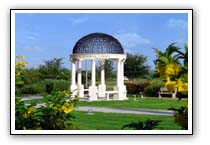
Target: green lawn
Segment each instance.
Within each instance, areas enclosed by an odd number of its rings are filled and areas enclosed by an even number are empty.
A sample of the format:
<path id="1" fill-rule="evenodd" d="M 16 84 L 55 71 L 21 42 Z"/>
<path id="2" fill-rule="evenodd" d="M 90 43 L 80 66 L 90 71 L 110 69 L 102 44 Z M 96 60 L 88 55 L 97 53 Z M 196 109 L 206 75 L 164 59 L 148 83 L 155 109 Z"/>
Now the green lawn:
<path id="1" fill-rule="evenodd" d="M 187 102 L 186 98 L 185 100 L 177 101 L 177 99 L 172 99 L 164 98 L 158 99 L 160 98 L 137 98 L 137 99 L 135 102 L 131 97 L 129 100 L 121 101 L 95 101 L 91 102 L 83 101 L 79 101 L 77 102 L 77 106 L 90 106 L 103 107 L 107 107 L 124 108 L 136 108 L 153 109 L 157 109 L 162 110 L 160 109 L 167 110 L 172 107 L 174 108 L 178 108 L 181 106 L 185 105 Z M 35 99 L 34 100 L 24 101 L 27 103 L 32 103 L 30 102 L 39 103 L 43 102 L 43 99 Z"/>
<path id="2" fill-rule="evenodd" d="M 166 116 L 146 115 L 136 115 L 124 114 L 106 113 L 102 113 L 96 112 L 92 115 L 90 115 L 84 112 L 78 111 L 76 111 L 72 114 L 76 117 L 73 121 L 73 124 L 81 130 L 121 130 L 122 127 L 126 124 L 128 124 L 134 121 L 135 122 L 140 121 L 144 121 L 148 119 L 157 120 L 161 120 L 160 124 L 157 129 L 160 130 L 179 130 L 181 129 L 179 125 L 177 125 L 174 121 L 174 117 L 172 116 Z"/>
<path id="3" fill-rule="evenodd" d="M 137 108 L 154 109 L 161 109 L 166 110 L 172 107 L 175 108 L 180 108 L 178 107 L 182 106 L 187 103 L 187 100 L 176 101 L 178 100 L 176 99 L 171 99 L 161 98 L 163 99 L 155 98 L 139 98 L 135 101 L 132 99 L 127 100 L 123 101 L 95 101 L 93 102 L 79 101 L 77 105 L 80 106 L 91 106 L 104 107 L 108 107 L 125 108 Z"/>

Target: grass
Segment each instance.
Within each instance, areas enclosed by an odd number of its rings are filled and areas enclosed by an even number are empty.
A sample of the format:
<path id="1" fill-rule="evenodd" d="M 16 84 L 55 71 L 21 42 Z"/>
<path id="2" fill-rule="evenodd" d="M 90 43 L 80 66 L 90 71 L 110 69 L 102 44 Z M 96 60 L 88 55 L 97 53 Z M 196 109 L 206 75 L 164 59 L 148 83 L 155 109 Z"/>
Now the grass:
<path id="1" fill-rule="evenodd" d="M 185 99 L 178 101 L 176 99 L 164 98 L 158 99 L 160 98 L 137 98 L 137 99 L 135 102 L 131 97 L 129 100 L 121 101 L 116 100 L 114 101 L 95 101 L 91 102 L 83 101 L 79 101 L 77 102 L 77 106 L 89 106 L 102 107 L 106 107 L 123 108 L 139 108 L 150 109 L 167 110 L 170 108 L 178 108 L 185 105 L 187 102 L 187 100 Z M 42 103 L 43 101 L 43 99 L 35 99 L 33 100 L 28 100 L 24 102 L 26 103 Z"/>
<path id="2" fill-rule="evenodd" d="M 78 106 L 90 106 L 103 107 L 107 107 L 124 108 L 136 108 L 153 109 L 166 110 L 173 107 L 174 108 L 178 108 L 182 106 L 187 103 L 187 100 L 183 100 L 179 101 L 173 99 L 169 99 L 161 98 L 163 99 L 155 98 L 139 98 L 135 101 L 132 100 L 134 99 L 131 99 L 123 101 L 96 101 L 92 102 L 80 101 L 78 102 Z"/>
<path id="3" fill-rule="evenodd" d="M 122 127 L 126 124 L 128 124 L 134 121 L 135 122 L 140 121 L 144 121 L 148 119 L 157 120 L 162 120 L 157 128 L 159 130 L 179 130 L 182 128 L 174 122 L 174 117 L 172 116 L 166 116 L 146 115 L 134 115 L 126 114 L 106 113 L 102 113 L 96 112 L 92 115 L 87 114 L 86 112 L 76 111 L 72 114 L 76 117 L 73 121 L 73 124 L 81 130 L 121 130 Z"/>

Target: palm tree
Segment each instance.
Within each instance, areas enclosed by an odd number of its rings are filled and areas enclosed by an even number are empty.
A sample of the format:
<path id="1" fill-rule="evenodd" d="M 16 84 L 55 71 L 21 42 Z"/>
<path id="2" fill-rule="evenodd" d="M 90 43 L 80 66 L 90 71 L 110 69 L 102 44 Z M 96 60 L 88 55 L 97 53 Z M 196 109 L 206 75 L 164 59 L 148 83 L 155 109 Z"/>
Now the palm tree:
<path id="1" fill-rule="evenodd" d="M 183 64 L 181 65 L 182 67 L 180 74 L 180 77 L 184 78 L 185 81 L 189 80 L 188 79 L 188 45 L 185 44 L 184 49 L 185 47 L 185 52 L 182 52 L 178 50 L 177 53 L 176 57 L 178 58 L 176 59 L 180 59 L 183 60 Z"/>
<path id="2" fill-rule="evenodd" d="M 185 44 L 184 49 L 185 47 L 185 52 L 182 52 L 178 50 L 177 53 L 178 53 L 177 56 L 178 59 L 183 59 L 183 64 L 184 66 L 188 66 L 188 45 Z"/>
<path id="3" fill-rule="evenodd" d="M 157 59 L 154 62 L 156 65 L 159 64 L 163 66 L 165 66 L 166 65 L 175 62 L 173 63 L 177 63 L 179 64 L 178 58 L 179 59 L 177 55 L 172 55 L 175 53 L 178 51 L 179 51 L 180 48 L 176 46 L 175 47 L 175 43 L 170 44 L 166 49 L 165 52 L 163 52 L 156 48 L 153 48 L 155 51 L 157 55 Z"/>

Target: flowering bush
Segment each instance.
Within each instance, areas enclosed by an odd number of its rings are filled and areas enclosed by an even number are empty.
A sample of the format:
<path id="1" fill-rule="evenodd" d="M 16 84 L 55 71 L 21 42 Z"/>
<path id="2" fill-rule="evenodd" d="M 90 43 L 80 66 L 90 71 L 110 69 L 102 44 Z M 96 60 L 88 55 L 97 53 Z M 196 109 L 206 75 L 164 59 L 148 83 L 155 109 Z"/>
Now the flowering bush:
<path id="1" fill-rule="evenodd" d="M 187 60 L 188 58 L 188 54 L 187 50 L 188 50 L 187 46 L 185 46 L 185 50 L 186 50 L 185 54 L 182 52 L 178 50 L 180 49 L 175 47 L 173 43 L 172 45 L 169 45 L 169 46 L 164 53 L 160 51 L 157 49 L 155 49 L 158 56 L 157 60 L 155 61 L 156 63 L 156 69 L 160 76 L 165 78 L 166 81 L 165 86 L 170 92 L 174 92 L 172 91 L 176 90 L 181 93 L 186 94 L 188 93 L 188 76 L 187 78 L 188 70 L 188 64 Z M 183 64 L 180 63 L 179 60 L 183 60 Z M 172 55 L 173 53 L 179 53 L 173 56 Z"/>
<path id="2" fill-rule="evenodd" d="M 166 81 L 165 86 L 168 90 L 172 92 L 173 91 L 176 89 L 177 90 L 179 95 L 187 95 L 188 93 L 188 48 L 186 44 L 185 47 L 185 53 L 181 52 L 174 44 L 169 45 L 169 46 L 164 53 L 155 48 L 155 50 L 158 55 L 158 57 L 156 61 L 155 60 L 157 67 L 157 71 L 160 75 L 161 76 L 165 77 Z M 183 129 L 188 129 L 188 107 L 187 105 L 185 106 L 181 106 L 180 108 L 176 109 L 177 108 L 172 108 L 172 110 L 176 111 L 175 118 L 175 122 L 179 124 L 182 128 Z M 178 61 L 180 60 L 184 61 L 181 63 Z M 177 53 L 177 54 L 172 56 L 173 53 Z M 180 100 L 182 97 L 179 96 Z"/>
<path id="3" fill-rule="evenodd" d="M 72 113 L 74 106 L 75 100 L 71 100 L 70 93 L 69 91 L 63 91 L 61 92 L 56 92 L 51 94 L 53 95 L 49 95 L 43 99 L 46 101 L 44 101 L 46 105 L 43 106 L 39 108 L 38 109 L 42 112 L 39 117 L 40 117 L 41 122 L 40 127 L 43 129 L 74 129 L 73 125 L 70 121 L 74 118 L 71 113 Z"/>
<path id="4" fill-rule="evenodd" d="M 44 101 L 43 104 L 37 104 L 33 103 L 29 105 L 27 105 L 23 102 L 19 96 L 20 94 L 16 93 L 15 102 L 15 127 L 17 130 L 28 129 L 30 130 L 41 129 L 47 130 L 52 129 L 74 129 L 76 128 L 72 125 L 71 120 L 74 118 L 71 113 L 72 113 L 74 106 L 75 101 L 77 101 L 71 98 L 71 93 L 68 91 L 61 91 L 63 92 L 57 91 L 59 92 L 54 92 L 50 95 L 44 97 Z M 24 57 L 16 57 L 16 64 L 15 62 L 16 68 L 15 75 L 16 81 L 15 86 L 17 90 L 17 87 L 24 84 L 24 83 L 21 78 L 21 75 L 23 70 L 27 63 L 25 62 L 24 61 Z"/>
<path id="5" fill-rule="evenodd" d="M 26 56 L 16 56 L 15 63 L 15 84 L 16 90 L 15 88 L 15 93 L 18 94 L 20 93 L 20 89 L 21 89 L 24 83 L 22 78 L 22 74 L 27 63 L 27 62 L 24 61 L 25 57 Z"/>

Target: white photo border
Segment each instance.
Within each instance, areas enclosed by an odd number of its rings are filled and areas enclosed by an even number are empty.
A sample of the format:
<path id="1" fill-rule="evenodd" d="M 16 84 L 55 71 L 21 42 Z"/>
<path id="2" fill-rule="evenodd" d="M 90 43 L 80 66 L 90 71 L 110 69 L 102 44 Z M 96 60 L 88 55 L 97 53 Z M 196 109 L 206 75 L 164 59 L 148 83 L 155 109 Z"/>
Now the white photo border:
<path id="1" fill-rule="evenodd" d="M 193 135 L 193 9 L 10 9 L 10 135 Z M 188 15 L 188 65 L 188 120 L 188 130 L 15 130 L 15 21 L 15 14 L 19 13 L 187 13 Z"/>

